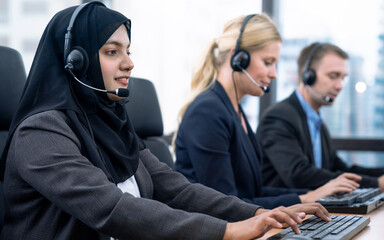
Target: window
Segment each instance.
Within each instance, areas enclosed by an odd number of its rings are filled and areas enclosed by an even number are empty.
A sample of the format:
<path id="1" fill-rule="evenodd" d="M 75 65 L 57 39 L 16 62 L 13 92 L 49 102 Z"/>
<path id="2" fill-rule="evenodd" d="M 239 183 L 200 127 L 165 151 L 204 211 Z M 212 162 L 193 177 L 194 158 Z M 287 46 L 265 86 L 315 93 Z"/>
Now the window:
<path id="1" fill-rule="evenodd" d="M 9 0 L 0 0 L 0 24 L 4 24 L 8 22 L 9 20 Z"/>

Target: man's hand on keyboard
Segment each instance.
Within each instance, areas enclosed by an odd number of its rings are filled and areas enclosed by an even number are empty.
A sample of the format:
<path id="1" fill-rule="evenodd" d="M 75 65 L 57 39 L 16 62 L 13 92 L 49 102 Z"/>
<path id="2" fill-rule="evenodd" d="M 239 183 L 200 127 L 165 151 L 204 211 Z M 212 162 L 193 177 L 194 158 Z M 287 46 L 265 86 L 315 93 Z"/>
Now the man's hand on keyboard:
<path id="1" fill-rule="evenodd" d="M 344 173 L 342 174 L 336 178 L 329 181 L 329 182 L 313 191 L 310 191 L 305 194 L 299 196 L 302 203 L 313 202 L 320 199 L 334 194 L 337 193 L 343 192 L 344 193 L 349 193 L 355 190 L 359 187 L 358 181 L 361 181 L 362 177 L 358 175 L 353 173 Z M 384 188 L 384 178 L 383 180 L 383 190 Z"/>
<path id="2" fill-rule="evenodd" d="M 378 187 L 379 187 L 381 192 L 384 192 L 384 175 L 382 175 L 382 176 L 378 178 Z"/>

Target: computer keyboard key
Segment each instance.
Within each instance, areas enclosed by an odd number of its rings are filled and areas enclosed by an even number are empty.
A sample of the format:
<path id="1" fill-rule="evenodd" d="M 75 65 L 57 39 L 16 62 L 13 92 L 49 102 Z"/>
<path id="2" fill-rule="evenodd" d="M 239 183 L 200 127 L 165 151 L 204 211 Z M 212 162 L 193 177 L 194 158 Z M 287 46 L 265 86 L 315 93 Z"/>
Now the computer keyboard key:
<path id="1" fill-rule="evenodd" d="M 313 216 L 305 220 L 300 224 L 298 224 L 299 229 L 301 230 L 301 234 L 298 235 L 293 232 L 291 228 L 284 229 L 284 230 L 272 236 L 268 239 L 272 240 L 305 239 L 311 239 L 334 240 L 346 240 L 350 239 L 367 226 L 370 221 L 369 217 L 358 216 L 354 215 L 331 215 L 332 222 L 325 221 L 315 216 Z"/>
<path id="2" fill-rule="evenodd" d="M 309 238 L 305 236 L 299 235 L 293 235 L 289 236 L 283 239 L 286 240 L 310 240 L 313 238 Z"/>

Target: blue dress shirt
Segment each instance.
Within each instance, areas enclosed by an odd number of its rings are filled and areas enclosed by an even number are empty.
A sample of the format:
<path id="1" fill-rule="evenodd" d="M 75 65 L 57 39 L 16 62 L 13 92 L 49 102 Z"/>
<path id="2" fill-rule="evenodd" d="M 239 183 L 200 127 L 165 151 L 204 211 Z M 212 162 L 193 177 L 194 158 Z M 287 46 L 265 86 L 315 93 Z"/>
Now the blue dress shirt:
<path id="1" fill-rule="evenodd" d="M 311 136 L 312 143 L 315 162 L 316 167 L 321 168 L 322 166 L 322 157 L 321 142 L 320 129 L 322 121 L 319 113 L 315 112 L 312 107 L 308 104 L 300 93 L 296 90 L 295 93 L 307 117 L 307 121 L 309 129 Z"/>

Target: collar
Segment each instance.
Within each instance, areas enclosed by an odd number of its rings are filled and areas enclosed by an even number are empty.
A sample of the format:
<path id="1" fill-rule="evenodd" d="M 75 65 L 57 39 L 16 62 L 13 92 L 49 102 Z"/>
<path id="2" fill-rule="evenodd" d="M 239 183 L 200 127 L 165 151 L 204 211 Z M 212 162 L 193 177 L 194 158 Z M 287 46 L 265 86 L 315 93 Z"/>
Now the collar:
<path id="1" fill-rule="evenodd" d="M 299 93 L 297 89 L 296 88 L 295 92 L 300 104 L 302 107 L 305 113 L 308 120 L 313 122 L 314 124 L 318 126 L 321 125 L 321 121 L 322 122 L 320 114 L 313 110 L 313 109 L 306 101 L 303 96 Z"/>

